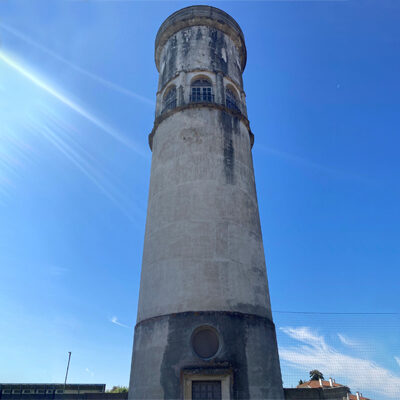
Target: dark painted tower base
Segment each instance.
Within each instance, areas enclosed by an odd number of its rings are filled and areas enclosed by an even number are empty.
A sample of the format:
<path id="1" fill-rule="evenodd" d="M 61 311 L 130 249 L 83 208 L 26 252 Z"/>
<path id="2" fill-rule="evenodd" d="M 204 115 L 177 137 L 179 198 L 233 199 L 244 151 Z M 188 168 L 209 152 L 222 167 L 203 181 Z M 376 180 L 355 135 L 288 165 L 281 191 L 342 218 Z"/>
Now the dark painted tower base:
<path id="1" fill-rule="evenodd" d="M 136 325 L 133 364 L 136 368 L 131 377 L 131 387 L 130 398 L 139 399 L 175 399 L 190 398 L 193 380 L 210 381 L 215 379 L 221 382 L 221 399 L 283 399 L 283 393 L 279 363 L 274 325 L 269 319 L 253 315 L 230 312 L 185 312 L 176 314 L 157 317 L 142 322 Z M 209 359 L 200 360 L 194 348 L 192 334 L 197 332 L 195 328 L 209 326 L 218 332 L 219 341 L 217 353 Z M 200 348 L 204 351 L 208 351 L 207 345 Z M 165 339 L 160 344 L 160 335 Z M 160 385 L 153 385 L 154 380 Z"/>

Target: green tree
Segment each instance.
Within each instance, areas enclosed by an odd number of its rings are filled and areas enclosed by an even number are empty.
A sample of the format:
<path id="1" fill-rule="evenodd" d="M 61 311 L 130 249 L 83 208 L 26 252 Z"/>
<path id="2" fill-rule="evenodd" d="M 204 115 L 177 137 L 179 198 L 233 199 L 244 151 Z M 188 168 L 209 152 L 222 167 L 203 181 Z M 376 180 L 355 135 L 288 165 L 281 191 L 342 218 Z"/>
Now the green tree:
<path id="1" fill-rule="evenodd" d="M 318 370 L 313 370 L 309 372 L 310 378 L 312 380 L 320 380 L 318 379 L 324 380 L 324 377 L 322 373 Z"/>
<path id="2" fill-rule="evenodd" d="M 112 389 L 107 391 L 109 393 L 127 393 L 128 391 L 128 387 L 122 386 L 113 386 Z"/>

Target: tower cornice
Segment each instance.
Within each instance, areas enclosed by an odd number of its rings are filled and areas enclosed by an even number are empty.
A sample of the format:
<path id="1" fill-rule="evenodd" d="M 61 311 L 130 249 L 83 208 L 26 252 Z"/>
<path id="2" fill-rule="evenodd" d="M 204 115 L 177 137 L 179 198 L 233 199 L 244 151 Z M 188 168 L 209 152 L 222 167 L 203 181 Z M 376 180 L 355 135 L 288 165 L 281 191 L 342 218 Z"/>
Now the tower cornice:
<path id="1" fill-rule="evenodd" d="M 202 108 L 202 107 L 214 109 L 218 110 L 223 111 L 236 117 L 243 122 L 247 129 L 249 133 L 251 147 L 253 147 L 254 141 L 254 135 L 250 128 L 250 123 L 247 117 L 240 112 L 231 109 L 222 104 L 210 103 L 205 102 L 203 103 L 190 103 L 179 106 L 160 115 L 155 119 L 153 128 L 148 137 L 149 145 L 150 149 L 153 150 L 153 138 L 156 132 L 159 125 L 166 119 L 172 115 L 187 109 Z"/>
<path id="2" fill-rule="evenodd" d="M 214 7 L 202 5 L 197 5 L 184 8 L 174 13 L 167 18 L 160 27 L 157 34 L 155 44 L 155 62 L 158 70 L 160 73 L 160 63 L 159 65 L 161 51 L 168 38 L 184 28 L 194 26 L 208 26 L 219 30 L 230 36 L 230 37 L 236 45 L 239 51 L 240 58 L 241 70 L 243 72 L 245 68 L 247 59 L 247 52 L 243 33 L 237 22 L 229 15 L 223 11 Z"/>

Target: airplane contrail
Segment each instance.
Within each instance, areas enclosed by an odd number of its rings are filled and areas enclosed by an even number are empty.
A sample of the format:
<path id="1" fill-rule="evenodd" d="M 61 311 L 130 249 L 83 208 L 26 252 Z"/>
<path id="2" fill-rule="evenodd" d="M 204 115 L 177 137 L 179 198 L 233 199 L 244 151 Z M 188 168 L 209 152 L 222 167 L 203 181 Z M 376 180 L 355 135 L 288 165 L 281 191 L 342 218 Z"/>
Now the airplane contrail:
<path id="1" fill-rule="evenodd" d="M 3 23 L 0 23 L 0 28 L 1 28 L 22 40 L 27 43 L 35 47 L 48 54 L 59 61 L 82 74 L 87 76 L 92 79 L 109 88 L 147 104 L 154 106 L 155 102 L 130 90 L 116 84 L 105 79 L 82 68 L 72 63 L 53 51 L 42 45 L 33 40 L 21 32 Z"/>
<path id="2" fill-rule="evenodd" d="M 145 156 L 143 151 L 136 145 L 128 139 L 108 126 L 104 123 L 68 98 L 56 90 L 39 78 L 20 65 L 14 60 L 4 54 L 4 52 L 0 51 L 0 59 L 9 66 L 18 72 L 37 86 L 45 91 L 93 124 L 118 141 L 133 150 L 141 156 Z"/>

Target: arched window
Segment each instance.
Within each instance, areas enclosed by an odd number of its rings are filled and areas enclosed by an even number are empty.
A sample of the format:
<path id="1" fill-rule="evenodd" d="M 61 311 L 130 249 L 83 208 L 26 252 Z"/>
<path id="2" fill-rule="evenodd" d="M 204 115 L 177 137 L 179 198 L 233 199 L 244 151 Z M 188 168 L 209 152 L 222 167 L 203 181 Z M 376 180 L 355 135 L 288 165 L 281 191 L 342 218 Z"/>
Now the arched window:
<path id="1" fill-rule="evenodd" d="M 176 91 L 176 87 L 174 86 L 168 90 L 164 96 L 163 104 L 163 108 L 162 112 L 176 108 L 177 104 Z"/>
<path id="2" fill-rule="evenodd" d="M 212 85 L 211 83 L 208 79 L 202 78 L 194 81 L 191 85 L 191 90 L 190 101 L 193 102 L 214 102 L 214 95 L 212 89 Z"/>
<path id="3" fill-rule="evenodd" d="M 238 101 L 234 91 L 228 87 L 227 87 L 225 91 L 226 103 L 227 108 L 237 111 L 240 111 L 240 109 L 238 105 Z"/>

